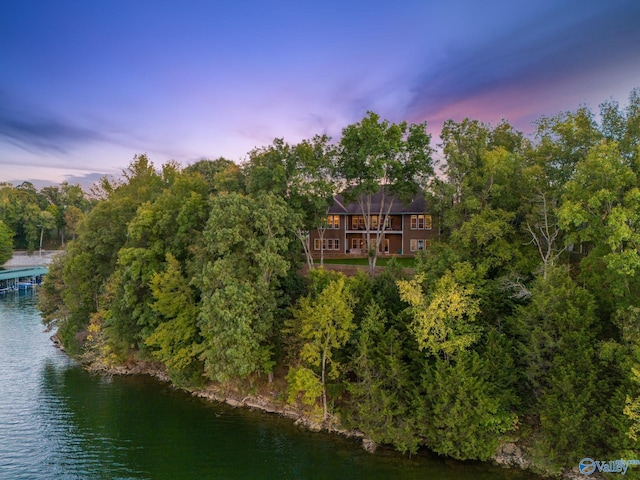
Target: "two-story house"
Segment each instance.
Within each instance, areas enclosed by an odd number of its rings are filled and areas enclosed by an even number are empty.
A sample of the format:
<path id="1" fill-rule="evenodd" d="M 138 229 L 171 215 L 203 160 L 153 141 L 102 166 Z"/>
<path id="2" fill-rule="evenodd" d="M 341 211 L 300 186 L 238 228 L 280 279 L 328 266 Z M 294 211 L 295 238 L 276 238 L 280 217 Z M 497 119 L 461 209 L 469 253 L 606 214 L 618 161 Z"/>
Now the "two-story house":
<path id="1" fill-rule="evenodd" d="M 404 204 L 395 197 L 387 197 L 385 206 L 392 205 L 385 226 L 380 227 L 379 222 L 384 222 L 384 213 L 380 218 L 372 212 L 380 213 L 380 204 L 382 200 L 382 191 L 372 197 L 370 209 L 371 213 L 371 241 L 375 242 L 376 230 L 380 230 L 383 236 L 379 249 L 379 254 L 413 256 L 420 250 L 428 249 L 431 243 L 438 238 L 439 232 L 435 216 L 430 212 L 423 193 L 417 193 L 409 203 Z M 323 235 L 317 230 L 310 232 L 310 249 L 314 258 L 319 257 L 322 249 L 325 257 L 350 255 L 365 255 L 367 251 L 367 240 L 365 220 L 358 202 L 345 202 L 343 195 L 337 195 L 328 210 Z"/>

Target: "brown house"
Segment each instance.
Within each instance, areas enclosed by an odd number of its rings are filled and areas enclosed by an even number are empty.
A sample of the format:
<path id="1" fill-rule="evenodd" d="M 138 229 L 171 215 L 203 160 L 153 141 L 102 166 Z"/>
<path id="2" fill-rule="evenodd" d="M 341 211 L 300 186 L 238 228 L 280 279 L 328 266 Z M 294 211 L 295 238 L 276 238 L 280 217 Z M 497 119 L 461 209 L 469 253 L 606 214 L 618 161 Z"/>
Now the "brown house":
<path id="1" fill-rule="evenodd" d="M 371 208 L 371 241 L 375 243 L 376 231 L 380 230 L 383 236 L 379 249 L 379 254 L 414 256 L 417 251 L 427 249 L 439 236 L 439 230 L 436 221 L 436 216 L 429 212 L 428 205 L 422 193 L 417 194 L 410 203 L 404 204 L 394 197 L 387 197 L 385 206 L 392 205 L 384 227 L 378 224 L 384 221 L 384 214 L 380 217 L 373 212 L 379 213 L 382 199 L 382 191 L 372 197 Z M 328 210 L 323 235 L 317 230 L 310 232 L 310 248 L 313 258 L 319 258 L 322 248 L 325 257 L 352 255 L 367 255 L 367 240 L 365 222 L 360 205 L 356 202 L 346 203 L 342 195 L 336 195 L 333 204 Z"/>

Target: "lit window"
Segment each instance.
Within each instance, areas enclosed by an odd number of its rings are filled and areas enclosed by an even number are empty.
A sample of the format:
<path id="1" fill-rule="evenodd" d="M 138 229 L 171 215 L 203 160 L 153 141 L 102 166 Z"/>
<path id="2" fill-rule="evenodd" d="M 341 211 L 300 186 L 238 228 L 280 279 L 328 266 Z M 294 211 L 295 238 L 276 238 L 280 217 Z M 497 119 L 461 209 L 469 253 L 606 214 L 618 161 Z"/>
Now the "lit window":
<path id="1" fill-rule="evenodd" d="M 339 215 L 329 215 L 327 218 L 327 227 L 330 229 L 339 229 L 340 227 L 340 219 Z"/>
<path id="2" fill-rule="evenodd" d="M 425 215 L 425 224 L 424 228 L 429 230 L 432 229 L 432 216 L 430 215 Z"/>
<path id="3" fill-rule="evenodd" d="M 320 240 L 321 239 L 318 238 L 314 239 L 314 250 L 320 250 Z"/>
<path id="4" fill-rule="evenodd" d="M 365 228 L 364 225 L 364 217 L 362 216 L 352 216 L 352 223 L 351 227 L 354 231 L 359 229 L 361 230 Z"/>
<path id="5" fill-rule="evenodd" d="M 410 251 L 417 251 L 417 240 L 415 239 L 411 239 L 410 242 Z"/>
<path id="6" fill-rule="evenodd" d="M 410 227 L 412 230 L 421 229 L 419 230 L 426 229 L 432 229 L 432 215 L 411 215 L 410 223 Z"/>

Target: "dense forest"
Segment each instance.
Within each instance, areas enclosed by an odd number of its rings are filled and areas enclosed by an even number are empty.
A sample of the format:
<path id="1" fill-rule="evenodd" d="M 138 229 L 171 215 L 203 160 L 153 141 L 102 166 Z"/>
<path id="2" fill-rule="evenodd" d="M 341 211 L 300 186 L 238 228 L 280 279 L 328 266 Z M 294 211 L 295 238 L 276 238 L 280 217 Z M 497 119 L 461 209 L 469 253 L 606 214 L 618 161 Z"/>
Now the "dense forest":
<path id="1" fill-rule="evenodd" d="M 7 183 L 0 183 L 0 265 L 4 264 L 7 260 L 11 258 L 13 249 L 24 249 L 30 252 L 49 246 L 57 248 L 64 247 L 66 239 L 64 233 L 69 233 L 74 238 L 77 223 L 84 214 L 90 210 L 93 204 L 79 185 L 71 185 L 65 182 L 58 186 L 43 187 L 39 192 L 31 182 L 25 182 L 17 186 Z"/>
<path id="2" fill-rule="evenodd" d="M 36 249 L 43 228 L 66 240 L 65 251 L 51 266 L 39 299 L 46 323 L 55 328 L 67 350 L 89 361 L 111 365 L 136 359 L 158 361 L 177 385 L 195 389 L 207 382 L 255 385 L 281 382 L 282 400 L 294 403 L 326 422 L 360 430 L 372 440 L 411 453 L 422 447 L 458 459 L 489 459 L 501 443 L 518 441 L 542 472 L 575 467 L 582 458 L 638 458 L 640 418 L 640 90 L 635 89 L 624 107 L 609 99 L 595 113 L 585 107 L 538 120 L 530 138 L 503 121 L 494 126 L 470 119 L 444 122 L 439 144 L 426 133 L 426 124 L 390 123 L 371 113 L 345 129 L 337 142 L 320 135 L 292 146 L 281 139 L 250 152 L 241 166 L 224 159 L 200 161 L 184 168 L 170 162 L 157 169 L 146 155 L 136 156 L 119 180 L 103 179 L 89 201 L 67 184 L 38 193 L 27 185 L 0 189 L 0 234 L 27 248 Z M 370 194 L 381 186 L 402 198 L 424 189 L 441 230 L 441 240 L 417 256 L 412 270 L 390 262 L 382 273 L 350 276 L 316 267 L 305 258 L 307 232 L 319 226 L 334 193 Z"/>

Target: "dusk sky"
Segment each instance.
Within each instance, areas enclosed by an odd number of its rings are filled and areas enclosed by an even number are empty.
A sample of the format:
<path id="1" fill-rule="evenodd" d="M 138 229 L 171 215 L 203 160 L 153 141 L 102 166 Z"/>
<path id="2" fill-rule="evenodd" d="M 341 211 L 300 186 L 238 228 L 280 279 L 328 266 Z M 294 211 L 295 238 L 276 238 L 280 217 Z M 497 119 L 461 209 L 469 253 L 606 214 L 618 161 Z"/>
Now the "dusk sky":
<path id="1" fill-rule="evenodd" d="M 254 1 L 217 2 L 210 0 L 5 0 L 0 3 L 0 181 L 85 182 L 106 174 L 119 174 L 137 153 L 147 153 L 157 166 L 173 158 L 185 165 L 203 158 L 225 157 L 240 163 L 254 147 L 268 145 L 278 136 L 291 143 L 326 132 L 337 140 L 343 127 L 361 119 L 368 109 L 391 121 L 428 122 L 435 145 L 444 119 L 469 117 L 496 124 L 503 117 L 528 134 L 535 119 L 587 105 L 596 112 L 600 103 L 612 97 L 625 105 L 629 92 L 640 85 L 640 1 L 634 0 L 386 1 Z"/>

